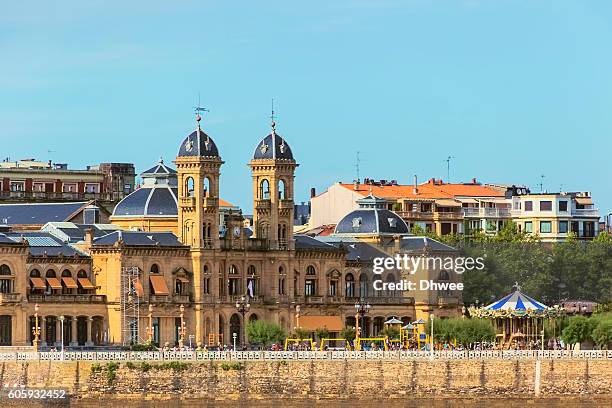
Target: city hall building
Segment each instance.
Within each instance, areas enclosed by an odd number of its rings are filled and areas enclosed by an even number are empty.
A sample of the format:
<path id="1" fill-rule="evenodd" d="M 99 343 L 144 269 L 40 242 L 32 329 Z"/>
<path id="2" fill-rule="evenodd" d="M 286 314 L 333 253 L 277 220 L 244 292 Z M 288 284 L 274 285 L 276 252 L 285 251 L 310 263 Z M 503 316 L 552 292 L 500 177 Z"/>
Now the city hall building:
<path id="1" fill-rule="evenodd" d="M 0 230 L 0 346 L 29 346 L 37 337 L 40 348 L 64 345 L 89 347 L 151 341 L 156 344 L 231 344 L 235 335 L 239 344 L 245 340 L 245 323 L 259 318 L 275 322 L 290 332 L 297 326 L 313 332 L 320 327 L 337 334 L 345 325 L 355 326 L 358 317 L 362 335 L 373 335 L 382 330 L 384 321 L 394 316 L 406 323 L 435 313 L 440 316 L 457 315 L 462 297 L 458 291 L 374 291 L 373 281 L 397 282 L 406 278 L 401 271 L 388 270 L 379 277 L 372 274 L 372 259 L 402 253 L 412 256 L 456 256 L 456 250 L 428 238 L 410 236 L 403 218 L 383 207 L 373 195 L 358 201 L 359 208 L 346 215 L 330 237 L 294 236 L 294 172 L 298 165 L 291 149 L 272 124 L 271 132 L 257 144 L 249 164 L 252 173 L 253 227 L 246 227 L 240 209 L 220 199 L 220 171 L 224 162 L 214 141 L 201 129 L 198 115 L 196 129 L 181 142 L 173 169 L 162 162 L 141 174 L 143 185 L 116 204 L 109 224 L 78 224 L 70 222 L 50 222 L 37 231 Z M 418 270 L 412 279 L 459 281 L 457 274 L 443 270 Z M 360 299 L 372 305 L 366 315 L 357 316 L 355 305 Z"/>

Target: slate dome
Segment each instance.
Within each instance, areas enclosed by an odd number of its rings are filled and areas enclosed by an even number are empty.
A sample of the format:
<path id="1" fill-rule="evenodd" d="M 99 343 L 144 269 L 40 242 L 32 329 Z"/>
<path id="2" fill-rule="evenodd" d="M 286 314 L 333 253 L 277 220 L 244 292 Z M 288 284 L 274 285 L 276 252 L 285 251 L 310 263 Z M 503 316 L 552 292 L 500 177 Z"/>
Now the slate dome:
<path id="1" fill-rule="evenodd" d="M 291 148 L 281 136 L 276 133 L 274 121 L 272 124 L 272 132 L 259 142 L 254 152 L 253 159 L 256 160 L 268 159 L 281 160 L 294 160 Z"/>
<path id="2" fill-rule="evenodd" d="M 201 118 L 198 116 L 196 117 L 197 123 L 197 128 L 184 139 L 180 146 L 178 154 L 179 157 L 199 157 L 220 158 L 218 148 L 214 142 L 200 127 L 200 122 Z"/>
<path id="3" fill-rule="evenodd" d="M 168 167 L 161 161 L 155 166 L 142 173 L 143 183 L 141 187 L 130 194 L 120 201 L 115 207 L 113 211 L 113 217 L 156 217 L 177 216 L 178 212 L 177 199 L 178 195 L 177 176 L 175 170 Z"/>
<path id="4" fill-rule="evenodd" d="M 354 235 L 358 234 L 377 235 L 409 234 L 409 229 L 406 223 L 400 216 L 393 212 L 384 208 L 384 201 L 377 197 L 370 195 L 357 201 L 360 208 L 352 211 L 341 219 L 336 226 L 334 234 L 345 234 Z"/>

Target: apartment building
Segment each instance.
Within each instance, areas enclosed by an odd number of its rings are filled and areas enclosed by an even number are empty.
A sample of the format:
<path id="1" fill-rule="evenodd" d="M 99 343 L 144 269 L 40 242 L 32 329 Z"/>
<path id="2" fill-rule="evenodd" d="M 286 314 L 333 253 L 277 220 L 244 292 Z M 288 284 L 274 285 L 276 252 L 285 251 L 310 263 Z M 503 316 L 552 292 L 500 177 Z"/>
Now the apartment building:
<path id="1" fill-rule="evenodd" d="M 32 159 L 26 159 L 15 161 L 5 160 L 0 163 L 0 200 L 4 202 L 24 202 L 37 201 L 41 202 L 94 200 L 117 202 L 128 194 L 133 191 L 135 183 L 135 172 L 134 165 L 130 163 L 104 163 L 83 169 L 69 169 L 67 164 L 61 163 L 43 162 Z"/>
<path id="2" fill-rule="evenodd" d="M 578 239 L 593 239 L 599 232 L 599 210 L 595 208 L 590 192 L 545 193 L 533 193 L 517 194 L 512 197 L 512 218 L 520 230 L 538 235 L 542 241 L 547 242 L 561 241 L 567 238 L 569 233 L 573 233 Z"/>
<path id="3" fill-rule="evenodd" d="M 395 181 L 365 179 L 363 183 L 356 181 L 352 184 L 336 183 L 319 195 L 311 195 L 311 227 L 336 224 L 345 214 L 358 208 L 357 200 L 371 194 L 385 201 L 388 210 L 392 210 L 402 217 L 411 229 L 416 226 L 428 232 L 434 232 L 439 235 L 460 234 L 479 229 L 495 232 L 500 228 L 504 221 L 510 218 L 509 208 L 510 204 L 505 198 L 506 193 L 505 188 L 483 185 L 474 179 L 468 183 L 451 184 L 432 178 L 425 183 L 409 185 L 400 185 Z"/>

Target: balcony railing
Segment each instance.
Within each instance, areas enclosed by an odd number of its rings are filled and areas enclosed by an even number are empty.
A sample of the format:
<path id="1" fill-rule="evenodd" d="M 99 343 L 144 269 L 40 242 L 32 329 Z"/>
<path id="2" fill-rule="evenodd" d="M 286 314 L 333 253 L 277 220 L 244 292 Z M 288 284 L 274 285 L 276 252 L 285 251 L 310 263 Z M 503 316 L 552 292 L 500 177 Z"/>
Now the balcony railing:
<path id="1" fill-rule="evenodd" d="M 445 297 L 439 297 L 438 300 L 438 304 L 439 306 L 450 305 L 456 305 L 460 304 L 460 300 L 459 297 L 447 296 L 443 296 Z"/>
<path id="2" fill-rule="evenodd" d="M 218 205 L 218 198 L 216 197 L 204 197 L 203 202 L 203 206 L 206 207 L 217 207 Z"/>
<path id="3" fill-rule="evenodd" d="M 397 214 L 401 217 L 405 219 L 416 220 L 432 220 L 433 218 L 433 212 L 429 212 L 407 211 L 397 211 Z"/>
<path id="4" fill-rule="evenodd" d="M 260 199 L 255 201 L 255 209 L 258 210 L 269 210 L 271 207 L 271 201 L 269 200 L 262 200 Z"/>
<path id="5" fill-rule="evenodd" d="M 21 294 L 19 293 L 0 293 L 0 303 L 16 303 L 21 301 Z"/>
<path id="6" fill-rule="evenodd" d="M 281 199 L 279 203 L 279 208 L 282 209 L 293 209 L 294 207 L 294 205 L 293 200 L 289 199 Z"/>
<path id="7" fill-rule="evenodd" d="M 195 197 L 180 197 L 179 199 L 179 203 L 182 208 L 191 208 L 195 207 Z"/>
<path id="8" fill-rule="evenodd" d="M 169 303 L 171 299 L 170 296 L 164 295 L 150 295 L 149 298 L 149 303 Z"/>
<path id="9" fill-rule="evenodd" d="M 464 217 L 487 218 L 508 218 L 512 215 L 508 208 L 464 208 L 462 209 Z"/>
<path id="10" fill-rule="evenodd" d="M 463 213 L 461 212 L 434 212 L 434 219 L 437 220 L 459 220 L 463 219 Z"/>
<path id="11" fill-rule="evenodd" d="M 320 304 L 324 303 L 324 299 L 323 296 L 307 296 L 309 295 L 305 296 L 305 303 L 308 304 Z"/>
<path id="12" fill-rule="evenodd" d="M 75 192 L 53 192 L 31 191 L 0 191 L 0 200 L 11 200 L 26 201 L 30 200 L 35 201 L 70 201 L 87 200 L 110 201 L 118 201 L 125 197 L 128 193 L 121 192 L 103 193 Z"/>
<path id="13" fill-rule="evenodd" d="M 106 303 L 106 295 L 86 294 L 59 294 L 47 295 L 29 294 L 28 297 L 29 302 L 33 302 L 64 303 Z"/>
<path id="14" fill-rule="evenodd" d="M 571 213 L 572 213 L 572 216 L 587 217 L 599 217 L 600 213 L 598 209 L 573 209 Z"/>

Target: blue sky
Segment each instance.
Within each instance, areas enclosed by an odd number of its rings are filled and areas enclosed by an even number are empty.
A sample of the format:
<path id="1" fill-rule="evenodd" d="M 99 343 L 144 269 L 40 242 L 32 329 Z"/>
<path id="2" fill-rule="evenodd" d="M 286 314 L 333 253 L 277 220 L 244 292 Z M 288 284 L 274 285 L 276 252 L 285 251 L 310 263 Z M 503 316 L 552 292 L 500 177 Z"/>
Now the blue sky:
<path id="1" fill-rule="evenodd" d="M 104 161 L 134 161 L 139 172 L 154 164 L 161 155 L 169 162 L 176 155 L 180 142 L 194 127 L 192 108 L 198 100 L 210 110 L 202 124 L 217 143 L 223 158 L 221 195 L 252 212 L 250 174 L 246 165 L 258 141 L 269 131 L 270 99 L 275 98 L 278 131 L 288 140 L 299 163 L 296 184 L 296 200 L 306 200 L 311 186 L 320 191 L 334 182 L 354 180 L 356 151 L 361 151 L 361 176 L 412 182 L 413 176 L 446 178 L 445 156 L 452 155 L 451 181 L 467 181 L 473 177 L 486 182 L 527 184 L 535 191 L 543 173 L 546 190 L 591 191 L 602 214 L 612 211 L 610 144 L 612 132 L 612 1 L 487 1 L 481 0 L 433 1 L 243 1 L 245 2 L 135 1 L 11 2 L 4 5 L 0 18 L 0 139 L 3 157 L 50 159 L 75 168 Z"/>

